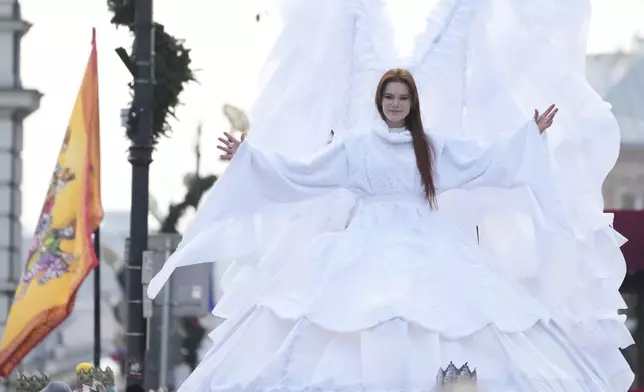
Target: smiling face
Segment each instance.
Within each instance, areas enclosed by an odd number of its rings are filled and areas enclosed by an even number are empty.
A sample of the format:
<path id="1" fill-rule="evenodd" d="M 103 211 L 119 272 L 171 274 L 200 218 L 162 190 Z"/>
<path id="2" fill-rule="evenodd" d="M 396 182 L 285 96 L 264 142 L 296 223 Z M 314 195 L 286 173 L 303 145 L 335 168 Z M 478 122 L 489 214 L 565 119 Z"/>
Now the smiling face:
<path id="1" fill-rule="evenodd" d="M 391 81 L 386 84 L 382 96 L 382 111 L 385 117 L 387 124 L 390 128 L 399 128 L 405 126 L 405 118 L 409 115 L 412 103 L 412 98 L 409 88 L 405 82 Z"/>

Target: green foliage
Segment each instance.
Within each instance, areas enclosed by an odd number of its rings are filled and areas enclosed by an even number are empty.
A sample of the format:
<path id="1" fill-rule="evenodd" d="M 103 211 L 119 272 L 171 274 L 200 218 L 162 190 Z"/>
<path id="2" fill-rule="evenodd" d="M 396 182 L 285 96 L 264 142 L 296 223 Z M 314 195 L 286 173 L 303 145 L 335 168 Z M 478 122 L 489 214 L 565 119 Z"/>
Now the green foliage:
<path id="1" fill-rule="evenodd" d="M 154 73 L 155 80 L 153 110 L 153 135 L 155 144 L 161 136 L 167 136 L 171 129 L 169 122 L 170 118 L 175 118 L 175 111 L 180 102 L 179 97 L 186 84 L 197 80 L 190 66 L 191 62 L 190 50 L 185 47 L 183 41 L 166 33 L 162 25 L 154 22 L 154 62 L 155 66 Z M 134 32 L 135 9 L 134 4 L 136 0 L 107 0 L 108 9 L 114 14 L 110 22 L 116 25 L 125 27 Z M 136 130 L 135 124 L 130 123 L 128 137 L 132 139 L 132 132 Z M 128 85 L 133 92 L 134 86 L 133 82 Z M 132 54 L 129 58 L 133 61 Z"/>
<path id="2" fill-rule="evenodd" d="M 109 11 L 115 15 L 111 18 L 111 23 L 120 26 L 125 26 L 129 28 L 133 25 L 134 21 L 134 10 L 135 12 L 134 1 L 136 0 L 108 0 L 107 3 Z"/>

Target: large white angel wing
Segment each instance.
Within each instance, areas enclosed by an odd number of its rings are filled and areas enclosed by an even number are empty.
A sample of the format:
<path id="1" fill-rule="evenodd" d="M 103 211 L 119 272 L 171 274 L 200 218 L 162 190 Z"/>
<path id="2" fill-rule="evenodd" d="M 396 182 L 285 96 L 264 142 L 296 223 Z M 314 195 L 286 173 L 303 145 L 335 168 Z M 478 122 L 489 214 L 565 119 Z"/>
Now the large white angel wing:
<path id="1" fill-rule="evenodd" d="M 619 248 L 625 240 L 610 227 L 612 216 L 603 212 L 602 183 L 617 159 L 620 143 L 619 129 L 609 106 L 590 87 L 585 76 L 586 37 L 590 14 L 589 0 L 447 0 L 441 4 L 453 9 L 438 42 L 429 42 L 417 55 L 422 59 L 414 73 L 422 92 L 422 102 L 427 124 L 437 132 L 447 132 L 475 138 L 487 138 L 515 130 L 531 116 L 534 108 L 542 109 L 555 102 L 561 109 L 555 124 L 549 131 L 551 162 L 552 183 L 539 190 L 516 189 L 512 190 L 482 189 L 471 192 L 456 192 L 444 196 L 440 204 L 462 222 L 464 228 L 474 234 L 477 226 L 481 244 L 497 267 L 511 278 L 519 281 L 552 310 L 556 321 L 586 349 L 598 368 L 624 369 L 624 377 L 615 377 L 615 390 L 627 390 L 630 378 L 624 359 L 616 348 L 631 345 L 632 339 L 616 310 L 626 307 L 618 291 L 627 270 Z M 428 25 L 428 32 L 438 29 L 442 22 Z M 542 203 L 547 199 L 549 207 Z"/>
<path id="2" fill-rule="evenodd" d="M 277 0 L 273 11 L 280 20 L 281 28 L 260 75 L 259 92 L 250 111 L 251 130 L 249 135 L 256 144 L 295 156 L 309 156 L 329 141 L 330 131 L 343 127 L 342 120 L 347 110 L 347 96 L 350 83 L 351 62 L 354 39 L 354 0 L 331 0 L 319 1 Z"/>

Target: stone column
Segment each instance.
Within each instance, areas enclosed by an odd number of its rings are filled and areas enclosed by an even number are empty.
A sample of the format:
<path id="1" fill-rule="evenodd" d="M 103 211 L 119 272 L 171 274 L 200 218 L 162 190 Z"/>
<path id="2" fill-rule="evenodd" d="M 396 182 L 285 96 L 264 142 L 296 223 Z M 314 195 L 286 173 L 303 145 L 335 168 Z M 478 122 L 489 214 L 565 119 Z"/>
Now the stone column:
<path id="1" fill-rule="evenodd" d="M 22 36 L 29 30 L 30 24 L 21 19 L 20 6 L 17 0 L 0 0 L 0 335 L 4 329 L 4 325 L 17 283 L 21 276 L 23 262 L 21 253 L 22 233 L 20 220 L 21 214 L 21 199 L 22 161 L 21 157 L 23 138 L 22 122 L 26 116 L 38 109 L 41 95 L 38 91 L 22 88 L 20 74 L 20 44 Z"/>

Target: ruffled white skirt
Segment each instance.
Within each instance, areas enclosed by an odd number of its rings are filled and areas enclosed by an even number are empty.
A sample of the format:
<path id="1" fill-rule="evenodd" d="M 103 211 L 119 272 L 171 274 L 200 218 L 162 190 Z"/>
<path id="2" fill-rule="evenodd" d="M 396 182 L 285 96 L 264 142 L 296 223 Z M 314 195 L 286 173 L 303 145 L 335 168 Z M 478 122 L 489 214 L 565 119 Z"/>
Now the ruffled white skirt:
<path id="1" fill-rule="evenodd" d="M 631 343 L 630 334 L 619 320 L 583 325 L 574 336 L 561 328 L 551 319 L 549 310 L 520 285 L 509 280 L 488 261 L 483 253 L 437 212 L 432 212 L 426 204 L 412 201 L 375 198 L 361 203 L 346 230 L 329 231 L 305 239 L 306 222 L 293 225 L 257 265 L 233 267 L 228 278 L 227 292 L 214 312 L 228 319 L 210 335 L 215 344 L 180 391 L 431 391 L 435 386 L 437 372 L 451 361 L 458 365 L 466 362 L 477 369 L 480 391 L 626 391 L 632 381 L 632 373 L 618 349 Z M 234 247 L 234 235 L 218 240 Z"/>

